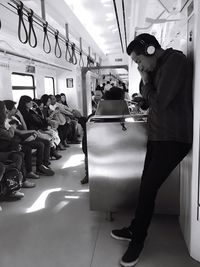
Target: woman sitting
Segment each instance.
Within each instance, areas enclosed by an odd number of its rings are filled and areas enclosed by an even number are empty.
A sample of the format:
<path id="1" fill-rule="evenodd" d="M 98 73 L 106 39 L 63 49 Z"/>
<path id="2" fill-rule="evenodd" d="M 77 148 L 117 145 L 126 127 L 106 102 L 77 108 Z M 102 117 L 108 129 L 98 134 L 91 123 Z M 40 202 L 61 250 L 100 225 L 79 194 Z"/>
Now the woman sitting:
<path id="1" fill-rule="evenodd" d="M 20 112 L 16 114 L 20 116 L 20 113 L 21 113 L 23 119 L 25 123 L 23 126 L 23 130 L 25 131 L 30 130 L 34 131 L 34 140 L 24 142 L 26 146 L 28 146 L 34 149 L 37 149 L 36 156 L 36 171 L 41 174 L 47 175 L 49 176 L 54 175 L 54 171 L 49 167 L 50 147 L 50 141 L 46 139 L 42 138 L 38 136 L 38 132 L 34 129 L 35 124 L 36 125 L 32 115 L 31 109 L 32 107 L 32 100 L 29 96 L 23 95 L 25 96 L 21 96 L 20 101 L 19 99 L 18 109 Z"/>

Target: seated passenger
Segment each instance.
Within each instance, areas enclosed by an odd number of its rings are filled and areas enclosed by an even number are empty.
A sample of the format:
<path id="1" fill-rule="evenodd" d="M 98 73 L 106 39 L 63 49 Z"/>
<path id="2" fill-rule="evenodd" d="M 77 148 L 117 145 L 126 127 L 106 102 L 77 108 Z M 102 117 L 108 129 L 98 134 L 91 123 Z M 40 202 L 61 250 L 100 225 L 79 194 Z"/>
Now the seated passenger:
<path id="1" fill-rule="evenodd" d="M 9 167 L 11 167 L 17 169 L 21 174 L 21 179 L 22 187 L 29 188 L 31 188 L 35 186 L 35 184 L 30 182 L 26 179 L 27 175 L 24 164 L 24 155 L 20 150 L 21 148 L 18 141 L 14 139 L 14 127 L 12 126 L 7 130 L 5 126 L 6 116 L 6 111 L 4 103 L 0 100 L 0 112 L 1 116 L 0 135 L 0 141 L 1 145 L 0 148 L 0 161 L 5 164 L 9 163 Z"/>
<path id="2" fill-rule="evenodd" d="M 41 101 L 36 99 L 34 103 L 33 101 L 33 106 L 31 110 L 33 118 L 33 119 L 35 122 L 35 130 L 37 130 L 38 136 L 42 138 L 46 139 L 50 141 L 50 157 L 51 159 L 55 158 L 57 160 L 61 158 L 62 156 L 56 152 L 56 147 L 60 142 L 60 138 L 59 138 L 57 130 L 53 129 L 52 127 L 48 125 L 48 122 L 42 112 L 42 108 L 43 104 Z M 38 107 L 37 102 L 41 107 L 41 109 Z"/>
<path id="3" fill-rule="evenodd" d="M 41 100 L 44 105 L 43 110 L 44 115 L 46 118 L 49 124 L 54 128 L 58 130 L 58 134 L 61 141 L 60 142 L 57 147 L 61 150 L 65 150 L 65 149 L 70 146 L 67 143 L 67 137 L 70 130 L 70 128 L 68 124 L 64 115 L 60 113 L 60 111 L 58 107 L 56 105 L 51 106 L 51 98 L 52 96 L 45 94 L 43 96 L 42 94 Z"/>
<path id="4" fill-rule="evenodd" d="M 56 97 L 52 95 L 51 98 L 51 102 L 50 109 L 55 110 L 57 107 L 61 113 L 61 114 L 65 115 L 66 121 L 68 124 L 69 129 L 67 139 L 69 143 L 75 144 L 79 144 L 80 142 L 77 137 L 77 121 L 75 120 L 73 120 L 73 113 L 69 111 L 69 110 L 66 106 L 61 103 L 61 99 L 60 95 L 57 95 Z"/>
<path id="5" fill-rule="evenodd" d="M 50 151 L 50 141 L 46 139 L 39 137 L 37 131 L 34 130 L 34 132 L 35 140 L 30 141 L 25 143 L 27 147 L 28 146 L 32 148 L 37 149 L 36 166 L 36 171 L 41 174 L 47 175 L 49 176 L 54 175 L 54 171 L 49 167 L 48 168 L 49 163 Z M 33 130 L 34 128 L 34 122 L 31 111 L 32 103 L 32 99 L 28 96 L 23 95 L 25 96 L 21 96 L 20 101 L 19 99 L 18 109 L 22 115 L 23 118 L 25 122 L 24 129 L 22 130 Z"/>
<path id="6" fill-rule="evenodd" d="M 68 104 L 67 102 L 66 95 L 63 93 L 61 93 L 59 99 L 60 100 L 56 100 L 66 106 L 71 112 L 73 115 L 73 117 L 72 118 L 78 121 L 78 122 L 81 126 L 83 131 L 84 131 L 86 122 L 87 120 L 87 118 L 81 115 L 81 113 L 76 109 L 71 109 Z"/>
<path id="7" fill-rule="evenodd" d="M 96 90 L 94 93 L 93 97 L 92 98 L 92 113 L 94 114 L 95 113 L 99 102 L 102 98 L 103 95 L 101 91 L 100 90 Z"/>

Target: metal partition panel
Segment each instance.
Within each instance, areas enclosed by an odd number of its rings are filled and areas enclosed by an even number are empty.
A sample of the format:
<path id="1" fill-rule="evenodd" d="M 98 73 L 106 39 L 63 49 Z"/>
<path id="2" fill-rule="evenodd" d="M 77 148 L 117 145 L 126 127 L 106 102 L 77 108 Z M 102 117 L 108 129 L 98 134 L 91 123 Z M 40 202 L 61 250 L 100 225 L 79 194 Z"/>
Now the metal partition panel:
<path id="1" fill-rule="evenodd" d="M 129 207 L 133 208 L 136 203 L 144 161 L 146 149 L 146 122 L 125 122 L 126 131 L 122 129 L 122 125 L 118 122 L 87 122 L 88 161 L 90 186 L 90 207 L 92 210 L 96 210 L 112 212 Z M 156 210 L 157 213 L 170 213 L 175 214 L 179 213 L 179 173 L 177 168 L 171 175 L 172 176 L 162 187 L 157 199 Z"/>

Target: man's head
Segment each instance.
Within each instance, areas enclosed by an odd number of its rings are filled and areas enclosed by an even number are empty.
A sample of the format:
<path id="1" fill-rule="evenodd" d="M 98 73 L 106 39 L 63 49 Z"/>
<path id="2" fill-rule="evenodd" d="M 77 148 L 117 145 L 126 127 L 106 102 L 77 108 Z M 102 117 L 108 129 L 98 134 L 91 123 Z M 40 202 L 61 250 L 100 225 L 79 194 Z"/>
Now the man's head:
<path id="1" fill-rule="evenodd" d="M 99 102 L 101 100 L 102 96 L 103 96 L 101 91 L 99 90 L 95 90 L 94 95 L 94 97 L 95 101 Z"/>
<path id="2" fill-rule="evenodd" d="M 114 86 L 109 89 L 111 90 L 106 91 L 105 95 L 105 99 L 108 100 L 124 100 L 124 92 L 120 87 Z"/>
<path id="3" fill-rule="evenodd" d="M 156 38 L 152 35 L 146 33 L 136 36 L 135 39 L 128 45 L 127 50 L 127 54 L 131 57 L 134 62 L 138 64 L 139 71 L 140 70 L 150 72 L 148 71 L 153 71 L 156 65 L 157 59 L 157 54 L 161 47 Z"/>
<path id="4" fill-rule="evenodd" d="M 56 97 L 54 95 L 50 95 L 51 103 L 51 105 L 55 105 L 56 103 Z"/>

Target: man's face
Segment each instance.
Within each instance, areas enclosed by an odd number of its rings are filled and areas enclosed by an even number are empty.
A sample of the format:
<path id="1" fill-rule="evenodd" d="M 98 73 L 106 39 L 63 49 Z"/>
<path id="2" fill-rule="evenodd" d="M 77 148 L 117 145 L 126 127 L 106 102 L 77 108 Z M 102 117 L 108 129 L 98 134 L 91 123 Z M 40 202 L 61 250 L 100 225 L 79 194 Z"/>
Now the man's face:
<path id="1" fill-rule="evenodd" d="M 102 95 L 101 91 L 95 91 L 95 96 L 94 94 L 95 99 L 97 102 L 101 100 L 102 96 Z"/>
<path id="2" fill-rule="evenodd" d="M 53 106 L 56 102 L 56 100 L 55 96 L 52 96 L 51 99 L 51 103 Z"/>
<path id="3" fill-rule="evenodd" d="M 132 60 L 137 64 L 138 64 L 138 69 L 141 71 L 150 72 L 154 70 L 156 66 L 156 62 L 157 60 L 155 56 L 154 55 L 152 56 L 146 56 L 141 54 L 139 55 L 135 55 L 137 54 L 133 51 L 130 56 L 131 56 Z"/>

